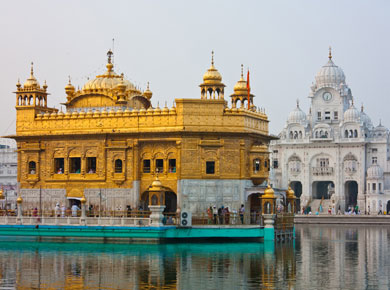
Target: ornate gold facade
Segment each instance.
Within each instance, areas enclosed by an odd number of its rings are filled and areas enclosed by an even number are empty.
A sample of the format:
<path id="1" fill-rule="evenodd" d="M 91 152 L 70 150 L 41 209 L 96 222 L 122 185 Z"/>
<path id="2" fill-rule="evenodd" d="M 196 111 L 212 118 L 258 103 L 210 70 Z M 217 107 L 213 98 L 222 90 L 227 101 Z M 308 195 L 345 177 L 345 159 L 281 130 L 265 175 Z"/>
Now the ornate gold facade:
<path id="1" fill-rule="evenodd" d="M 232 96 L 233 104 L 231 109 L 224 97 L 224 86 L 221 76 L 214 66 L 214 60 L 201 85 L 201 97 L 197 99 L 176 99 L 173 108 L 151 106 L 152 92 L 148 88 L 143 92 L 131 83 L 115 73 L 109 52 L 106 72 L 87 82 L 81 90 L 76 90 L 69 80 L 66 89 L 66 113 L 47 106 L 47 85 L 40 86 L 33 73 L 23 86 L 18 81 L 16 93 L 16 104 L 17 118 L 15 139 L 18 145 L 18 180 L 20 184 L 20 192 L 27 206 L 34 207 L 38 202 L 38 192 L 46 207 L 72 199 L 87 198 L 87 203 L 96 204 L 103 192 L 106 201 L 105 206 L 112 208 L 137 207 L 148 199 L 143 194 L 151 184 L 157 172 L 164 187 L 172 193 L 167 195 L 170 210 L 182 207 L 187 202 L 194 209 L 193 201 L 200 205 L 194 210 L 202 210 L 207 206 L 221 202 L 233 206 L 244 202 L 242 192 L 246 186 L 260 183 L 269 176 L 268 145 L 269 140 L 267 115 L 253 106 L 253 95 L 251 95 L 251 110 L 247 110 L 243 104 L 247 99 L 242 77 Z M 230 187 L 235 189 L 225 194 L 221 187 Z M 241 101 L 241 108 L 237 108 L 237 101 Z"/>

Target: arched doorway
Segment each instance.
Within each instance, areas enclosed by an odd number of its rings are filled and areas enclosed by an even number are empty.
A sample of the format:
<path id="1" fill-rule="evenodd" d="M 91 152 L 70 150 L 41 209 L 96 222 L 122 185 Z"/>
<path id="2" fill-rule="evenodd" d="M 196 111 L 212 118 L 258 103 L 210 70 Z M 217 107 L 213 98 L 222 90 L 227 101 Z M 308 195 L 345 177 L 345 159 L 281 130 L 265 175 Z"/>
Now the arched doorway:
<path id="1" fill-rule="evenodd" d="M 177 208 L 177 197 L 175 193 L 170 191 L 169 192 L 165 192 L 165 203 L 166 207 L 164 211 L 164 212 L 168 212 L 172 213 L 176 212 Z"/>
<path id="2" fill-rule="evenodd" d="M 312 185 L 312 193 L 313 199 L 330 199 L 330 197 L 334 191 L 334 183 L 331 181 L 314 181 Z"/>
<path id="3" fill-rule="evenodd" d="M 386 209 L 386 213 L 389 214 L 390 214 L 390 199 L 387 203 Z"/>
<path id="4" fill-rule="evenodd" d="M 258 219 L 261 214 L 261 204 L 260 193 L 252 193 L 248 198 L 249 203 L 250 215 L 251 224 L 256 224 Z"/>
<path id="5" fill-rule="evenodd" d="M 296 202 L 296 207 L 295 207 L 297 214 L 300 210 L 300 198 L 302 194 L 302 183 L 299 181 L 292 181 L 290 184 L 291 187 L 294 192 L 295 192 L 295 196 L 297 197 Z"/>
<path id="6" fill-rule="evenodd" d="M 357 203 L 358 189 L 358 185 L 356 181 L 349 181 L 345 182 L 345 208 L 347 211 L 349 207 L 355 208 L 353 207 L 355 207 Z"/>
<path id="7" fill-rule="evenodd" d="M 177 208 L 177 198 L 176 194 L 172 191 L 166 191 L 165 194 L 165 203 L 166 209 L 165 207 L 164 212 L 168 212 L 172 213 L 176 212 Z M 149 193 L 150 192 L 146 191 L 141 195 L 140 206 L 140 210 L 148 211 L 149 209 Z"/>

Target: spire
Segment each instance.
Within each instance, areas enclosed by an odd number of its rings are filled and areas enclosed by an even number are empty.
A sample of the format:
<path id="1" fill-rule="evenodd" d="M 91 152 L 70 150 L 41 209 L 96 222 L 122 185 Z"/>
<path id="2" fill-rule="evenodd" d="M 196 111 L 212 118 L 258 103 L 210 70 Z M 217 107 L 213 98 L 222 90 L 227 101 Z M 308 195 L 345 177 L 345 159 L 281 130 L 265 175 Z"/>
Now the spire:
<path id="1" fill-rule="evenodd" d="M 211 62 L 212 68 L 214 65 L 214 51 L 212 51 L 211 53 L 212 55 Z"/>
<path id="2" fill-rule="evenodd" d="M 351 102 L 351 107 L 355 106 L 354 105 L 354 101 L 352 97 Z"/>
<path id="3" fill-rule="evenodd" d="M 296 100 L 297 106 L 298 109 L 299 107 L 299 99 Z"/>
<path id="4" fill-rule="evenodd" d="M 34 78 L 33 71 L 33 62 L 31 62 L 31 67 L 30 78 Z"/>
<path id="5" fill-rule="evenodd" d="M 330 45 L 329 48 L 329 57 L 328 55 L 329 60 L 332 60 L 332 49 Z"/>
<path id="6" fill-rule="evenodd" d="M 243 79 L 243 64 L 241 64 L 241 79 Z"/>
<path id="7" fill-rule="evenodd" d="M 361 108 L 361 112 L 365 111 L 364 110 L 364 107 L 362 102 Z"/>
<path id="8" fill-rule="evenodd" d="M 107 53 L 108 59 L 108 63 L 111 64 L 111 60 L 113 53 L 111 50 L 111 48 Z"/>

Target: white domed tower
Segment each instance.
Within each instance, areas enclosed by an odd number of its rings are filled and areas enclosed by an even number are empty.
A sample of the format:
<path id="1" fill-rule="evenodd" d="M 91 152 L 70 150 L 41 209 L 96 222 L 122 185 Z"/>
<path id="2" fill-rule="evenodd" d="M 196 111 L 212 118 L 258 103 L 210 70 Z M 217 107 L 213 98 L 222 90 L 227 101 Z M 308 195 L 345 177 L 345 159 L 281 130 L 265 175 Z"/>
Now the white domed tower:
<path id="1" fill-rule="evenodd" d="M 351 90 L 348 87 L 345 81 L 345 75 L 342 69 L 333 63 L 331 50 L 329 50 L 328 62 L 319 70 L 315 77 L 315 83 L 312 85 L 310 94 L 312 111 L 311 124 L 313 128 L 318 123 L 324 123 L 333 124 L 335 128 L 342 119 L 345 111 L 349 109 L 352 98 Z"/>

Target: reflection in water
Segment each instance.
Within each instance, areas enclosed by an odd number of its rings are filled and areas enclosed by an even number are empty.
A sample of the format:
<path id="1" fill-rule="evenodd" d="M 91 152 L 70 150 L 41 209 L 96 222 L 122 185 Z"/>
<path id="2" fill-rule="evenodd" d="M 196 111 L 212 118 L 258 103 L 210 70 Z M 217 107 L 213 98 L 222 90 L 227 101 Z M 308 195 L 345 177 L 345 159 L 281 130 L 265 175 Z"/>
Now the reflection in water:
<path id="1" fill-rule="evenodd" d="M 166 244 L 160 245 L 114 244 L 75 242 L 62 243 L 54 241 L 46 242 L 29 241 L 24 238 L 3 238 L 0 242 L 0 289 L 183 289 L 344 289 L 389 289 L 390 267 L 389 259 L 390 229 L 383 227 L 298 225 L 296 231 L 297 241 L 279 244 L 267 243 L 191 244 Z"/>
<path id="2" fill-rule="evenodd" d="M 197 289 L 246 289 L 254 287 L 265 289 L 277 287 L 287 288 L 295 282 L 295 264 L 293 243 L 275 247 L 273 244 L 250 243 L 246 244 L 239 243 L 223 244 L 175 244 L 151 245 L 84 243 L 29 242 L 21 241 L 11 243 L 5 240 L 0 243 L 0 289 L 15 287 L 19 289 Z"/>
<path id="3" fill-rule="evenodd" d="M 325 225 L 298 225 L 296 228 L 296 263 L 297 267 L 296 288 L 317 289 L 322 289 L 325 287 L 328 289 L 390 289 L 390 265 L 389 261 L 390 239 L 390 227 L 376 226 L 347 225 L 343 226 Z"/>

